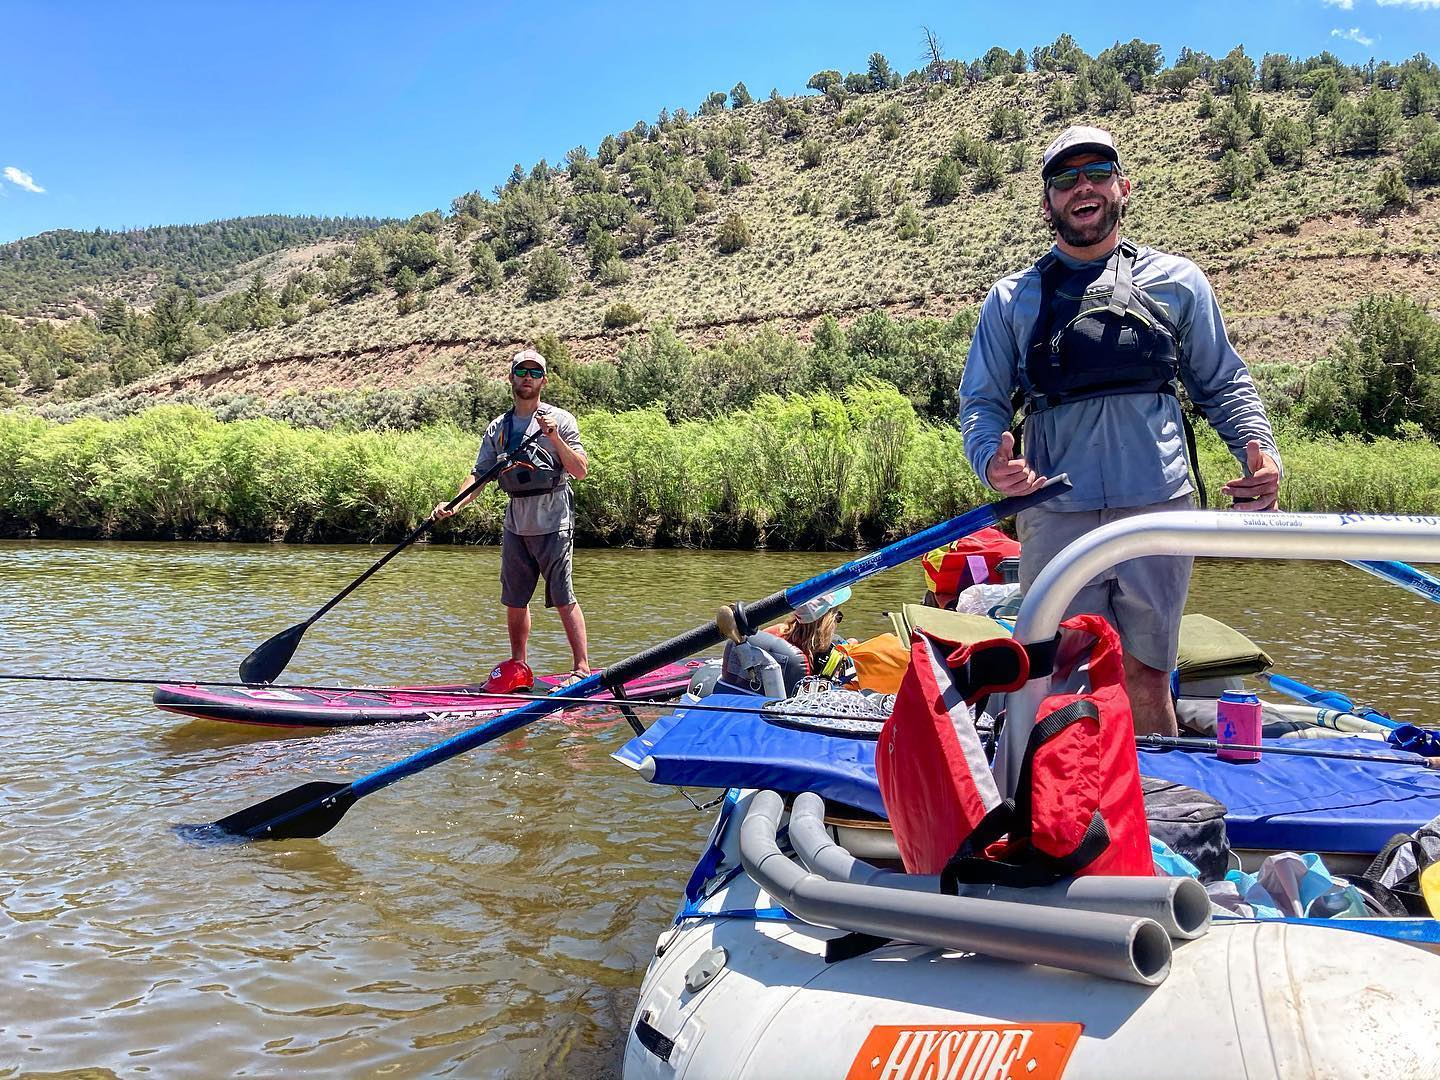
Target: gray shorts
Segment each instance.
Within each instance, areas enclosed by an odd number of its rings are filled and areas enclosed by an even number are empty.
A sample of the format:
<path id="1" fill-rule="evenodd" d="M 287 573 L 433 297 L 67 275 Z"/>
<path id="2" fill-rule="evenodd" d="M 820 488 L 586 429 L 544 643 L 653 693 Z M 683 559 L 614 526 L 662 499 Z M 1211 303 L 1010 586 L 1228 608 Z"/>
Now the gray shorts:
<path id="1" fill-rule="evenodd" d="M 1148 556 L 1121 562 L 1088 583 L 1077 594 L 1066 611 L 1066 617 L 1081 613 L 1095 613 L 1106 617 L 1117 630 L 1126 653 L 1147 666 L 1164 671 L 1172 670 L 1177 659 L 1180 620 L 1185 606 L 1193 559 L 1185 556 Z M 1022 511 L 1017 518 L 1018 536 L 1022 546 L 1020 574 L 1022 589 L 1027 592 L 1040 572 L 1069 543 L 1104 524 L 1155 511 L 1193 509 L 1193 499 L 1187 494 L 1166 502 L 1136 507 L 1068 512 L 1052 511 L 1041 505 Z"/>
<path id="2" fill-rule="evenodd" d="M 565 606 L 575 602 L 572 578 L 573 533 L 569 530 L 536 535 L 521 535 L 508 530 L 503 530 L 500 575 L 502 605 L 519 609 L 528 605 L 541 575 L 545 578 L 545 607 Z"/>

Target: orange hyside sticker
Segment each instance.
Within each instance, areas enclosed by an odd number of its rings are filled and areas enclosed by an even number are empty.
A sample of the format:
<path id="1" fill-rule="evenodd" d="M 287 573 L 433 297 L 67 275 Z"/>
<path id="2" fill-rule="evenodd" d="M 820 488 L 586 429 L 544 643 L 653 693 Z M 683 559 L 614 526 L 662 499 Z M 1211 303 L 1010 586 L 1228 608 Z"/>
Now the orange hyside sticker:
<path id="1" fill-rule="evenodd" d="M 872 1028 L 847 1074 L 847 1080 L 1059 1080 L 1084 1027 L 1078 1023 L 1040 1023 L 1026 1025 L 961 1025 L 927 1026 L 878 1025 Z"/>

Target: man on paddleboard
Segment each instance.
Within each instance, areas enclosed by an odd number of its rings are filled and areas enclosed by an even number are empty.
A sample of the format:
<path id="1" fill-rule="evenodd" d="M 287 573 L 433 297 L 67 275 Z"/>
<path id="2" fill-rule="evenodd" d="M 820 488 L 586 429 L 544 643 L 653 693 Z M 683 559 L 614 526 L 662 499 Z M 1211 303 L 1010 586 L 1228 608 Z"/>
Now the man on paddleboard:
<path id="1" fill-rule="evenodd" d="M 1180 383 L 1244 468 L 1244 475 L 1222 488 L 1238 511 L 1275 510 L 1282 465 L 1271 427 L 1250 374 L 1228 339 L 1211 285 L 1193 261 L 1121 239 L 1120 226 L 1132 191 L 1112 136 L 1103 129 L 1074 125 L 1061 133 L 1043 154 L 1041 212 L 1054 234 L 1054 246 L 1038 262 L 995 283 L 984 302 L 960 386 L 959 420 L 968 460 L 985 484 L 1007 496 L 1038 489 L 1046 477 L 1068 472 L 1073 490 L 1018 515 L 1022 587 L 1028 589 L 1044 566 L 1070 542 L 1104 523 L 1143 512 L 1192 508 L 1193 437 L 1176 394 Z M 1117 628 L 1123 644 L 1126 683 L 1138 732 L 1174 735 L 1178 729 L 1169 687 L 1192 562 L 1189 557 L 1152 556 L 1122 563 L 1085 586 L 1066 613 L 1101 613 Z M 1011 430 L 1017 401 L 1022 403 L 1023 450 Z"/>
<path id="2" fill-rule="evenodd" d="M 529 603 L 541 575 L 545 581 L 545 604 L 558 612 L 574 657 L 570 682 L 590 674 L 585 620 L 572 586 L 572 561 L 575 514 L 570 478 L 582 479 L 588 474 L 588 461 L 573 414 L 540 401 L 549 365 L 538 351 L 527 348 L 513 355 L 509 377 L 514 405 L 487 426 L 472 473 L 460 483 L 461 492 L 494 467 L 502 452 L 512 455 L 495 480 L 509 497 L 502 536 L 501 601 L 506 610 L 512 662 L 526 663 L 531 621 Z M 438 522 L 464 507 L 479 494 L 482 484 L 452 510 L 438 503 L 431 515 Z M 538 431 L 541 436 L 523 447 L 525 437 Z"/>

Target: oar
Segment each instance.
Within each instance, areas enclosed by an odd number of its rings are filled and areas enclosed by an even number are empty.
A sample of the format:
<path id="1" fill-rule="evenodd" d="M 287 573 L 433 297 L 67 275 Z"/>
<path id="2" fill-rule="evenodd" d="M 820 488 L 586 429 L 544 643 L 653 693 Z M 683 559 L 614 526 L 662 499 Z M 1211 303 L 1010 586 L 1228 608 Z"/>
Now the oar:
<path id="1" fill-rule="evenodd" d="M 1440 769 L 1440 757 L 1426 757 L 1419 755 L 1377 754 L 1331 750 L 1319 748 L 1283 747 L 1268 743 L 1261 745 L 1228 743 L 1222 744 L 1212 739 L 1150 735 L 1136 735 L 1137 745 L 1152 748 L 1214 753 L 1221 749 L 1260 752 L 1263 756 L 1271 754 L 1418 766 L 1430 769 Z"/>
<path id="2" fill-rule="evenodd" d="M 1349 561 L 1350 565 L 1403 588 L 1415 595 L 1434 603 L 1440 603 L 1440 580 L 1433 576 L 1406 563 L 1397 561 Z"/>
<path id="3" fill-rule="evenodd" d="M 286 668 L 306 630 L 403 550 L 431 529 L 435 523 L 433 518 L 427 518 L 396 546 L 306 620 L 273 636 L 252 651 L 240 664 L 239 675 L 244 683 L 270 683 Z M 538 430 L 526 437 L 514 450 L 499 455 L 494 466 L 460 492 L 445 505 L 451 511 L 468 496 L 495 477 L 508 462 L 511 456 L 542 434 Z"/>
<path id="4" fill-rule="evenodd" d="M 547 695 L 350 783 L 311 781 L 212 823 L 222 833 L 250 839 L 279 839 L 321 836 L 335 826 L 357 799 L 563 709 L 571 698 L 591 698 L 606 688 L 614 689 L 662 666 L 719 643 L 723 636 L 742 636 L 811 599 L 893 567 L 1070 489 L 1069 481 L 1061 475 L 1036 492 L 980 507 L 755 602 L 725 607 L 717 618 L 592 674 L 561 691 L 565 703 Z"/>
<path id="5" fill-rule="evenodd" d="M 1335 711 L 1343 715 L 1351 715 L 1386 728 L 1395 729 L 1399 724 L 1388 716 L 1370 707 L 1356 704 L 1346 695 L 1336 692 L 1318 690 L 1290 677 L 1270 672 L 1263 672 L 1259 676 L 1268 686 L 1282 694 L 1318 707 Z"/>

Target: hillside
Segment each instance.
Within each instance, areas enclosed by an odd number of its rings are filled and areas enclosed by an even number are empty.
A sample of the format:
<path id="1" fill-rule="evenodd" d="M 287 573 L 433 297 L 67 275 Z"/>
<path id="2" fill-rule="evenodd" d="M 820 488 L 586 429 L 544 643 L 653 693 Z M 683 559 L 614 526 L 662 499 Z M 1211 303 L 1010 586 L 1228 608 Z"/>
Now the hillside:
<path id="1" fill-rule="evenodd" d="M 13 316 L 68 318 L 80 314 L 97 315 L 103 300 L 118 296 L 133 306 L 149 306 L 159 286 L 174 284 L 204 296 L 216 294 L 259 269 L 275 270 L 284 260 L 264 258 L 279 252 L 295 252 L 307 260 L 316 253 L 311 247 L 356 238 L 384 223 L 379 219 L 268 215 L 215 221 L 203 224 L 163 226 L 123 231 L 56 230 L 0 245 L 0 311 Z"/>
<path id="2" fill-rule="evenodd" d="M 1009 66 L 1009 53 L 911 76 L 850 76 L 812 97 L 746 103 L 749 94 L 713 95 L 698 117 L 674 113 L 571 153 L 563 168 L 540 162 L 489 197 L 458 196 L 449 215 L 429 214 L 352 244 L 312 253 L 294 250 L 285 266 L 268 269 L 220 315 L 172 304 L 194 332 L 122 378 L 124 397 L 252 395 L 263 399 L 338 387 L 408 389 L 458 384 L 474 364 L 494 373 L 517 344 L 552 334 L 579 360 L 613 359 L 630 338 L 665 321 L 692 347 L 769 327 L 805 340 L 822 315 L 850 318 L 878 308 L 896 317 L 948 317 L 979 302 L 993 279 L 1035 258 L 1050 241 L 1037 212 L 1039 152 L 1065 123 L 1092 121 L 1114 130 L 1135 188 L 1126 234 L 1191 256 L 1212 276 L 1237 345 L 1256 364 L 1306 363 L 1326 353 L 1362 296 L 1398 291 L 1429 307 L 1439 300 L 1440 201 L 1425 183 L 1440 175 L 1440 74 L 1423 56 L 1400 67 L 1350 68 L 1324 56 L 1303 62 L 1267 56 L 1259 70 L 1240 50 L 1220 61 L 1188 53 L 1170 70 L 1124 55 L 1057 62 L 1059 42 Z"/>

